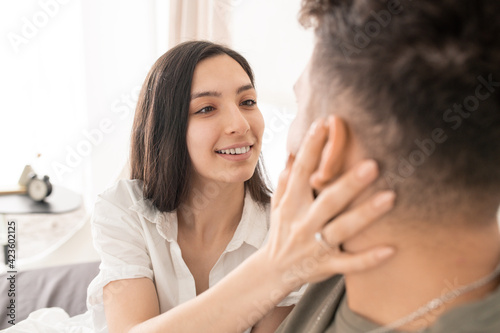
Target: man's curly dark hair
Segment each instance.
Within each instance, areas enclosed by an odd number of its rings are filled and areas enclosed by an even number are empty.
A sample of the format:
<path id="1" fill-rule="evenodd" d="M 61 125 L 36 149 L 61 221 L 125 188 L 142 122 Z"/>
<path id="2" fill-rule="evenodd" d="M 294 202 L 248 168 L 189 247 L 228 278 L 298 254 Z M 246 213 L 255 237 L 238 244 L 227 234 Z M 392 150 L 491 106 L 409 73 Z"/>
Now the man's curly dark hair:
<path id="1" fill-rule="evenodd" d="M 379 160 L 383 177 L 379 185 L 393 188 L 398 192 L 399 212 L 404 209 L 428 218 L 453 206 L 472 214 L 494 215 L 500 201 L 500 19 L 500 1 L 494 0 L 461 1 L 441 0 L 303 0 L 299 19 L 304 26 L 314 28 L 317 40 L 312 63 L 312 73 L 315 87 L 334 102 L 338 91 L 347 92 L 356 107 L 339 115 L 347 120 L 355 133 L 359 137 L 367 156 Z M 472 201 L 474 206 L 463 204 Z"/>

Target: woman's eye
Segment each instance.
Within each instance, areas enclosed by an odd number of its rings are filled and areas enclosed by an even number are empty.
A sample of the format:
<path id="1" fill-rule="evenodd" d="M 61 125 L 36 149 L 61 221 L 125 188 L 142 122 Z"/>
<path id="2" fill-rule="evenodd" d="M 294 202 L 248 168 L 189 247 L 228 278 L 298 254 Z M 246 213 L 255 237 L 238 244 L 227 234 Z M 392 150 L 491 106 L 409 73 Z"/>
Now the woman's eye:
<path id="1" fill-rule="evenodd" d="M 214 110 L 215 109 L 211 106 L 206 106 L 208 107 L 205 107 L 201 109 L 194 113 L 197 114 L 205 114 L 210 112 Z"/>
<path id="2" fill-rule="evenodd" d="M 248 106 L 253 106 L 257 104 L 258 103 L 254 100 L 250 99 L 249 100 L 245 100 L 245 101 L 241 103 L 241 105 Z"/>

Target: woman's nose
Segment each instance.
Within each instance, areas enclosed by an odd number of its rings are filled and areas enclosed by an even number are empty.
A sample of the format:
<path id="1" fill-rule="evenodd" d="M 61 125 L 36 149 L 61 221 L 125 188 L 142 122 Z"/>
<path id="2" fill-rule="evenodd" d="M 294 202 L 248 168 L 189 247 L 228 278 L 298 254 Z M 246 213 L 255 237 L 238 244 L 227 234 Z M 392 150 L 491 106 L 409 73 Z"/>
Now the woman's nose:
<path id="1" fill-rule="evenodd" d="M 250 126 L 246 118 L 240 109 L 236 104 L 230 107 L 228 114 L 229 114 L 227 119 L 226 132 L 228 134 L 244 134 L 250 130 Z"/>

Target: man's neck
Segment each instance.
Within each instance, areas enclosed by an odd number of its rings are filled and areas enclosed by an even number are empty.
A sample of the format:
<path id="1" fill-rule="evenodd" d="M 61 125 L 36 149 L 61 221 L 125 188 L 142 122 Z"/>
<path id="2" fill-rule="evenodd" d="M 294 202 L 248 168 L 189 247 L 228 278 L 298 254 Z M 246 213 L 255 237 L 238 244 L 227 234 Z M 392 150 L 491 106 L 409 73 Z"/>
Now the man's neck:
<path id="1" fill-rule="evenodd" d="M 429 232 L 425 233 L 409 229 L 406 233 L 390 231 L 390 223 L 372 227 L 363 235 L 345 245 L 346 251 L 357 251 L 379 244 L 391 244 L 396 248 L 397 254 L 381 266 L 366 272 L 346 276 L 347 300 L 350 309 L 378 324 L 387 325 L 410 314 L 433 299 L 438 298 L 450 291 L 469 284 L 490 274 L 500 262 L 500 234 L 498 224 L 493 222 L 486 225 L 474 227 L 441 228 L 429 225 Z M 499 282 L 498 278 L 491 283 L 459 296 L 421 318 L 398 329 L 415 330 L 430 325 L 445 311 L 464 303 L 475 301 L 484 297 L 497 287 Z"/>

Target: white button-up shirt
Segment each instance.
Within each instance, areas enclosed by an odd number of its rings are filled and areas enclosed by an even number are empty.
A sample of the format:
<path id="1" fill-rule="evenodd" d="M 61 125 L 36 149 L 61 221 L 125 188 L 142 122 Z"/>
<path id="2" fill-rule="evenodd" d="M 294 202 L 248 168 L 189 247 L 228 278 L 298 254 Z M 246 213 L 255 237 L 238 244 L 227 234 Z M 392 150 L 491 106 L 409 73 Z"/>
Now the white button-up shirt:
<path id="1" fill-rule="evenodd" d="M 146 277 L 155 282 L 161 314 L 180 304 L 196 297 L 195 280 L 183 259 L 177 239 L 178 229 L 177 212 L 164 213 L 155 208 L 149 200 L 144 199 L 142 192 L 142 180 L 120 180 L 112 187 L 101 194 L 96 202 L 92 220 L 92 230 L 95 246 L 101 257 L 100 272 L 89 286 L 87 304 L 90 311 L 96 332 L 108 332 L 103 305 L 103 289 L 110 281 Z M 241 220 L 231 240 L 209 274 L 209 287 L 213 286 L 263 245 L 266 239 L 269 228 L 270 205 L 261 206 L 246 193 Z M 302 289 L 289 295 L 278 305 L 287 306 L 297 303 L 304 290 Z"/>

